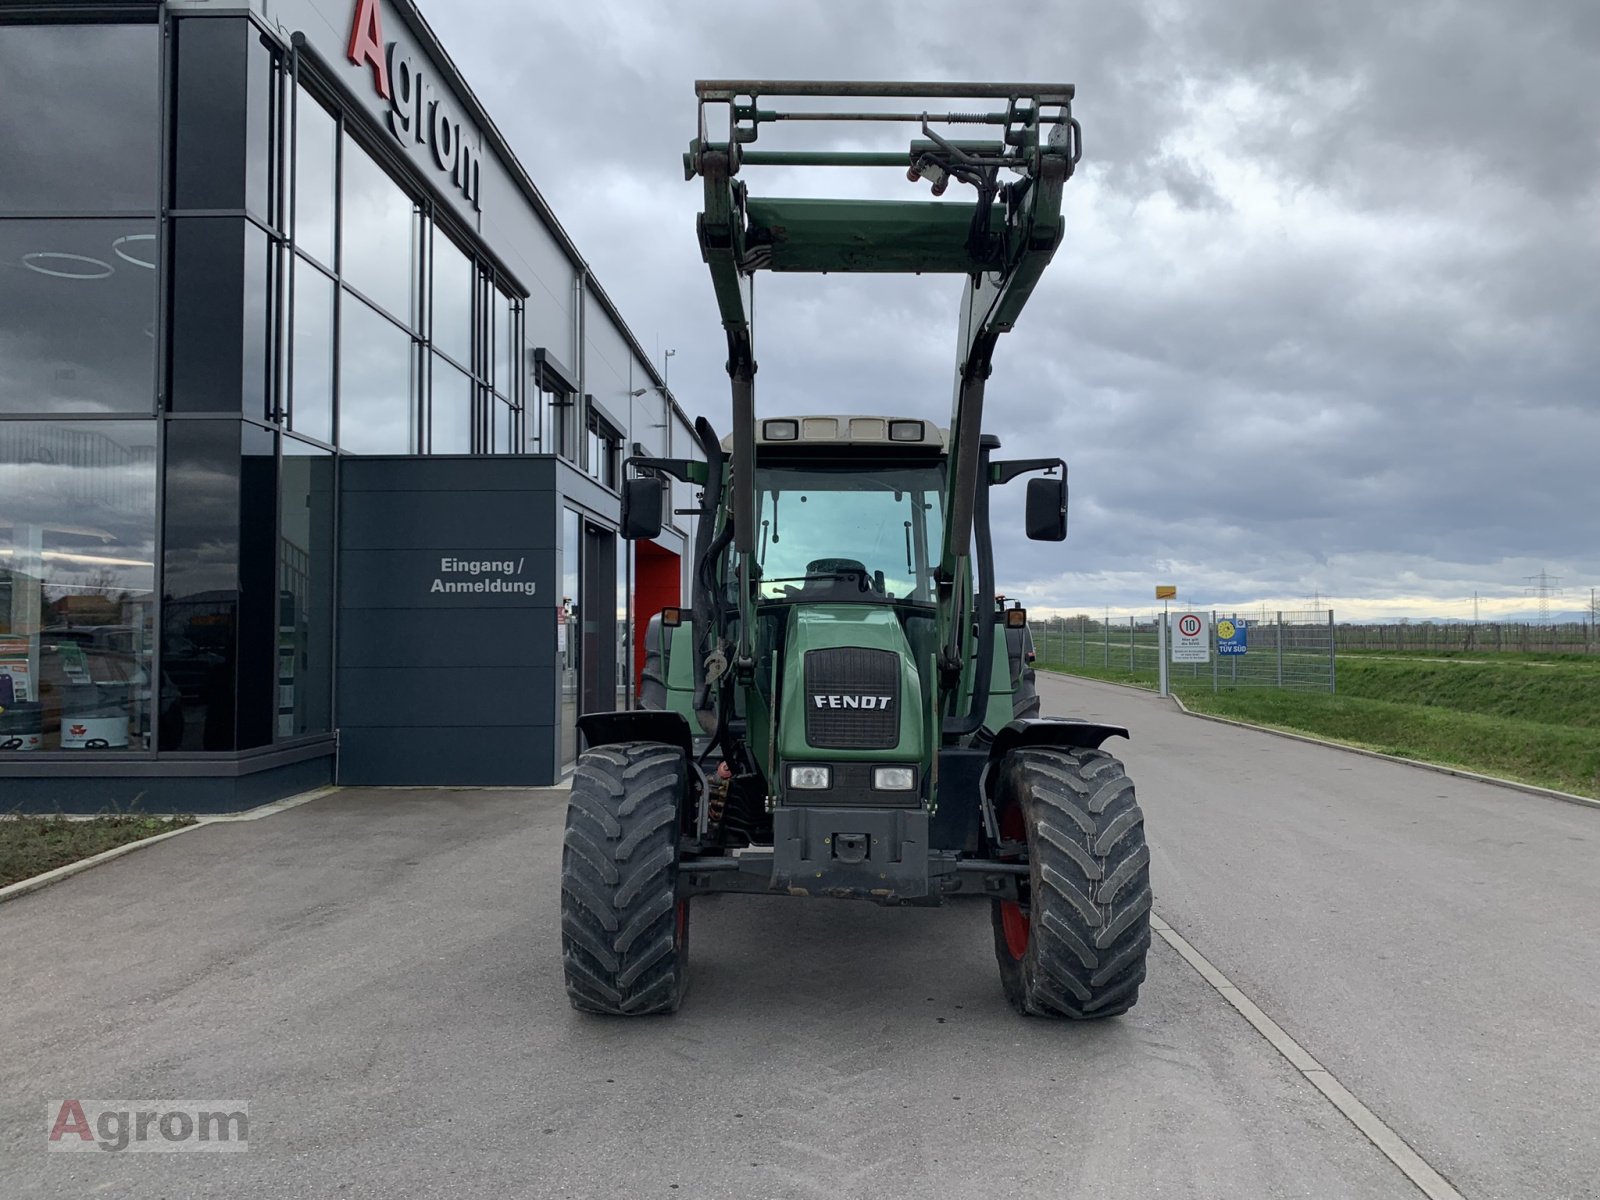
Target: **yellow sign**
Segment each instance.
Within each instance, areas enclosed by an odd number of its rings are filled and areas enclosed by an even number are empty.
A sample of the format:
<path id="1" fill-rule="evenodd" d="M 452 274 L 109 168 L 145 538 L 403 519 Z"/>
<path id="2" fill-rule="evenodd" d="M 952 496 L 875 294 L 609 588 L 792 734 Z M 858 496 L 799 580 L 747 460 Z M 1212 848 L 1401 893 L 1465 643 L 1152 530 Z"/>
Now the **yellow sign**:
<path id="1" fill-rule="evenodd" d="M 1218 620 L 1216 627 L 1217 637 L 1221 640 L 1229 640 L 1233 638 L 1236 631 L 1234 623 L 1230 620 L 1224 618 Z"/>
<path id="2" fill-rule="evenodd" d="M 1177 587 L 1174 585 L 1157 585 L 1155 589 L 1155 598 L 1159 600 L 1162 599 L 1173 599 L 1177 597 Z"/>

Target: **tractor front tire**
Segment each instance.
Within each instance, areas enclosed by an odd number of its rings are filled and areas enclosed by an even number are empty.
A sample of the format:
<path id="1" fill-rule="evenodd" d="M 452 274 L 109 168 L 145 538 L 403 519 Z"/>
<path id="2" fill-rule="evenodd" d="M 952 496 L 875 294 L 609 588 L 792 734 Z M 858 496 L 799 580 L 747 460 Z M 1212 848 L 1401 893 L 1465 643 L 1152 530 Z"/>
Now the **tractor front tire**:
<path id="1" fill-rule="evenodd" d="M 1006 997 L 1019 1013 L 1084 1021 L 1123 1013 L 1133 1006 L 1146 973 L 1145 960 L 1150 941 L 1149 853 L 1133 785 L 1117 758 L 1102 750 L 1031 747 L 1011 751 L 1001 766 L 995 800 L 1003 838 L 1026 843 L 1029 869 L 1022 902 L 992 900 L 995 948 Z"/>
<path id="2" fill-rule="evenodd" d="M 567 993 L 574 1008 L 597 1014 L 631 1016 L 676 1012 L 687 986 L 689 904 L 676 896 L 681 815 L 685 801 L 687 774 L 682 749 L 662 743 L 633 742 L 599 746 L 580 755 L 573 777 L 563 842 L 561 902 L 562 950 Z"/>

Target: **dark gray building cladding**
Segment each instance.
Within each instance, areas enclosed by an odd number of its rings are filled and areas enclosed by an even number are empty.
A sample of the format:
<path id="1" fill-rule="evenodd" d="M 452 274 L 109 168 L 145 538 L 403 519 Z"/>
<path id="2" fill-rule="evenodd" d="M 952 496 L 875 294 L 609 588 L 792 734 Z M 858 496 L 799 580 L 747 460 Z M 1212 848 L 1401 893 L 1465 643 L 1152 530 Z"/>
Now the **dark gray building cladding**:
<path id="1" fill-rule="evenodd" d="M 690 527 L 674 516 L 658 541 L 631 546 L 615 537 L 624 456 L 693 453 L 689 424 L 657 372 L 409 0 L 187 0 L 0 4 L 0 385 L 0 799 L 9 807 L 229 810 L 325 783 L 538 784 L 554 782 L 576 755 L 576 715 L 627 705 L 638 674 L 644 620 L 681 597 Z"/>
<path id="2" fill-rule="evenodd" d="M 342 777 L 366 783 L 511 785 L 555 774 L 559 716 L 550 702 L 558 687 L 557 669 L 556 468 L 550 459 L 516 457 L 488 463 L 468 458 L 377 458 L 348 460 L 341 478 L 339 695 Z"/>

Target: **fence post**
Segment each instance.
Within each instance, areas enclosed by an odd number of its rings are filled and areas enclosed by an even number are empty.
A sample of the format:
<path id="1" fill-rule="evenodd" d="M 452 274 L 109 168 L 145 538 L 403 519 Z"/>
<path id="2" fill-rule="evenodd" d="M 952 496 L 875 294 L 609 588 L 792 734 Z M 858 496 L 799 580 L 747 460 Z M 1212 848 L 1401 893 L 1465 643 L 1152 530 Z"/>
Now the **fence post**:
<path id="1" fill-rule="evenodd" d="M 1329 689 L 1331 694 L 1336 693 L 1336 643 L 1334 619 L 1334 611 L 1330 608 L 1328 615 L 1329 649 L 1330 683 Z"/>
<path id="2" fill-rule="evenodd" d="M 1211 611 L 1211 632 L 1208 636 L 1212 644 L 1212 651 L 1211 658 L 1213 693 L 1217 693 L 1219 689 L 1218 676 L 1218 659 L 1220 655 L 1220 651 L 1215 634 L 1217 619 L 1216 609 Z"/>
<path id="3" fill-rule="evenodd" d="M 1276 615 L 1276 664 L 1277 686 L 1281 690 L 1284 686 L 1283 657 L 1284 624 L 1282 611 L 1278 611 Z"/>
<path id="4" fill-rule="evenodd" d="M 1104 669 L 1109 670 L 1109 618 L 1108 614 L 1102 625 L 1103 651 L 1103 665 Z"/>
<path id="5" fill-rule="evenodd" d="M 1086 666 L 1086 616 L 1080 614 L 1079 628 L 1080 638 L 1080 667 Z"/>
<path id="6" fill-rule="evenodd" d="M 1136 618 L 1130 614 L 1129 621 L 1128 637 L 1129 667 L 1130 675 L 1136 675 L 1135 638 L 1135 626 Z"/>

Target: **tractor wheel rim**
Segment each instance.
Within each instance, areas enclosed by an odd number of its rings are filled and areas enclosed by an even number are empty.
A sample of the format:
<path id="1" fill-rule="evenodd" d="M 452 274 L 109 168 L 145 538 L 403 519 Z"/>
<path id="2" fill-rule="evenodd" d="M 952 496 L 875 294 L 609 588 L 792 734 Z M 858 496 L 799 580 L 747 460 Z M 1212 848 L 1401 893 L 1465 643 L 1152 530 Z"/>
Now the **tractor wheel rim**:
<path id="1" fill-rule="evenodd" d="M 1019 961 L 1025 956 L 1030 939 L 1031 921 L 1016 901 L 1001 901 L 1002 932 L 1007 949 L 1013 959 Z"/>
<path id="2" fill-rule="evenodd" d="M 686 940 L 686 931 L 688 916 L 688 901 L 680 898 L 675 905 L 674 947 L 681 950 Z"/>
<path id="3" fill-rule="evenodd" d="M 1030 919 L 1017 901 L 1001 901 L 1002 931 L 1007 949 L 1013 959 L 1019 961 L 1025 956 L 1030 938 Z M 1013 804 L 1002 813 L 1000 824 L 1003 836 L 1009 841 L 1026 841 L 1026 824 L 1020 806 Z"/>

